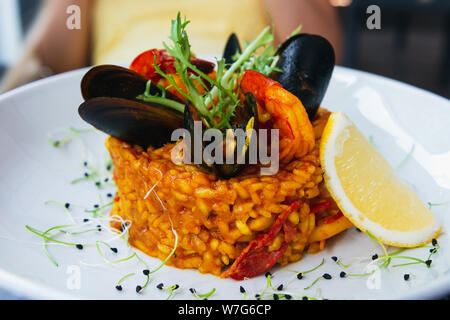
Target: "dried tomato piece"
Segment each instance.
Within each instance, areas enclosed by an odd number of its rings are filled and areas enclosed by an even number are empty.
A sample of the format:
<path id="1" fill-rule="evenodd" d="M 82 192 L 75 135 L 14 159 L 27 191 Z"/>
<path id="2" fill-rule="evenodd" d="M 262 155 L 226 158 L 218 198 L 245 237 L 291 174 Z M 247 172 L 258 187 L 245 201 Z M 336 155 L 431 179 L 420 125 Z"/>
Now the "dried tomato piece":
<path id="1" fill-rule="evenodd" d="M 161 77 L 156 71 L 154 67 L 154 63 L 166 74 L 176 74 L 176 69 L 174 64 L 175 58 L 169 55 L 166 49 L 152 49 L 142 53 L 136 57 L 130 65 L 130 69 L 142 75 L 153 82 L 160 81 Z M 205 74 L 209 74 L 214 71 L 215 65 L 214 63 L 194 57 L 190 57 L 190 62 Z M 188 70 L 188 74 L 195 74 L 192 70 Z"/>
<path id="2" fill-rule="evenodd" d="M 136 57 L 130 65 L 130 69 L 142 75 L 153 82 L 157 82 L 161 77 L 156 71 L 154 67 L 154 62 L 165 73 L 172 73 L 176 72 L 174 65 L 174 58 L 168 54 L 166 50 L 152 49 L 142 53 Z"/>
<path id="3" fill-rule="evenodd" d="M 289 243 L 295 237 L 296 231 L 295 226 L 288 221 L 286 221 L 289 215 L 299 207 L 299 202 L 297 201 L 290 205 L 290 207 L 280 214 L 271 228 L 267 233 L 261 234 L 258 237 L 251 241 L 238 258 L 236 259 L 231 267 L 220 276 L 224 278 L 230 277 L 236 280 L 241 280 L 259 275 L 270 269 L 283 255 L 286 250 Z M 284 232 L 284 241 L 280 248 L 269 252 L 269 248 L 278 234 L 280 233 L 282 228 Z"/>

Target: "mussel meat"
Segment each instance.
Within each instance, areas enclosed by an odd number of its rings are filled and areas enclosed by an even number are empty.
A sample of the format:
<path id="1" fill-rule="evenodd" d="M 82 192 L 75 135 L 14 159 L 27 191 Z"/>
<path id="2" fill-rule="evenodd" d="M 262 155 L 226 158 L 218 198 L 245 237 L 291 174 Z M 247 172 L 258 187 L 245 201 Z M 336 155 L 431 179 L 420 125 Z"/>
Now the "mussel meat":
<path id="1" fill-rule="evenodd" d="M 329 41 L 319 35 L 305 34 L 298 34 L 285 41 L 278 49 L 279 59 L 277 66 L 283 72 L 273 72 L 270 77 L 277 81 L 287 90 L 299 98 L 304 106 L 310 119 L 313 119 L 326 92 L 335 64 L 335 54 L 332 46 Z"/>

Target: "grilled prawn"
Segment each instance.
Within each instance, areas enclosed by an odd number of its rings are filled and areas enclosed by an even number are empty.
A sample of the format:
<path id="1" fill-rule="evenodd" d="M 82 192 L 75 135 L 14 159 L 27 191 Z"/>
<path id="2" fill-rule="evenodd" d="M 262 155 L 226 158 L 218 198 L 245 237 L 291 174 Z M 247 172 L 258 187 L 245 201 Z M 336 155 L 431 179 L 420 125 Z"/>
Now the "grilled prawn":
<path id="1" fill-rule="evenodd" d="M 269 78 L 258 72 L 251 70 L 247 70 L 244 74 L 240 84 L 241 90 L 244 93 L 251 92 L 255 96 L 258 106 L 259 121 L 262 127 L 266 127 L 275 129 L 279 129 L 279 160 L 286 163 L 295 158 L 299 158 L 307 154 L 314 148 L 315 140 L 313 128 L 303 105 L 301 101 L 295 96 L 286 90 L 277 82 Z"/>

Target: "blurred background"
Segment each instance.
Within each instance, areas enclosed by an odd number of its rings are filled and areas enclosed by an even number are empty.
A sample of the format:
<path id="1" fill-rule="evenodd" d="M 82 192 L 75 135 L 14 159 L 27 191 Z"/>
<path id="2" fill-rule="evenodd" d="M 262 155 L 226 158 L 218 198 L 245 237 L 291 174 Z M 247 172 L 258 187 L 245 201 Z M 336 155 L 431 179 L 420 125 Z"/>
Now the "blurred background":
<path id="1" fill-rule="evenodd" d="M 450 0 L 381 0 L 377 1 L 355 0 L 328 0 L 331 5 L 336 8 L 342 26 L 343 44 L 342 57 L 340 64 L 346 66 L 393 78 L 436 93 L 450 99 Z M 0 78 L 5 75 L 7 69 L 16 63 L 22 52 L 24 43 L 36 17 L 43 0 L 0 0 Z M 377 4 L 381 10 L 381 29 L 369 30 L 366 25 L 367 18 L 370 14 L 366 12 L 368 5 Z M 40 70 L 39 78 L 47 76 L 53 72 Z"/>

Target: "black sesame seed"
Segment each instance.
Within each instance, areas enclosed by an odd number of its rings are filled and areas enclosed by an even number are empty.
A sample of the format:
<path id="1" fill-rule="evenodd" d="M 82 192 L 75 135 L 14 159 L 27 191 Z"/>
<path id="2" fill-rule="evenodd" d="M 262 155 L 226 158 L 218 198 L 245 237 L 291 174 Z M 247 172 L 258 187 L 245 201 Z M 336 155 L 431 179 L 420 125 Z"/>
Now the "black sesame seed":
<path id="1" fill-rule="evenodd" d="M 109 171 L 113 168 L 111 167 L 113 166 L 109 165 L 105 168 Z"/>
<path id="2" fill-rule="evenodd" d="M 279 296 L 277 294 L 273 294 L 273 299 L 275 300 L 279 300 Z"/>
<path id="3" fill-rule="evenodd" d="M 143 270 L 143 274 L 147 276 L 148 274 L 149 276 L 150 272 L 148 269 L 144 269 L 146 270 Z"/>
<path id="4" fill-rule="evenodd" d="M 115 288 L 119 291 L 123 291 L 121 290 L 123 289 L 121 285 L 117 285 Z"/>
<path id="5" fill-rule="evenodd" d="M 177 284 L 176 284 L 173 289 L 174 290 L 176 290 L 180 288 L 181 287 Z"/>
<path id="6" fill-rule="evenodd" d="M 109 181 L 109 178 L 105 178 L 104 181 L 105 183 Z"/>
<path id="7" fill-rule="evenodd" d="M 240 291 L 241 293 L 245 293 L 246 291 L 244 287 L 242 286 L 240 286 Z"/>
<path id="8" fill-rule="evenodd" d="M 115 253 L 119 252 L 118 251 L 118 249 L 114 247 L 113 247 L 109 249 Z"/>
<path id="9" fill-rule="evenodd" d="M 299 280 L 303 278 L 303 274 L 302 273 L 298 273 L 297 275 L 297 279 L 299 279 Z"/>
<path id="10" fill-rule="evenodd" d="M 336 256 L 332 256 L 331 259 L 336 262 L 338 259 Z"/>
<path id="11" fill-rule="evenodd" d="M 163 283 L 161 283 L 157 285 L 156 288 L 159 288 L 157 289 L 162 290 L 164 286 Z"/>
<path id="12" fill-rule="evenodd" d="M 85 177 L 89 177 L 89 175 L 86 171 L 84 174 Z"/>
<path id="13" fill-rule="evenodd" d="M 430 260 L 426 260 L 425 262 L 427 266 L 430 266 L 432 262 L 432 260 L 428 259 Z"/>
<path id="14" fill-rule="evenodd" d="M 66 209 L 69 209 L 70 207 L 70 203 L 65 203 L 65 205 L 64 205 Z"/>
<path id="15" fill-rule="evenodd" d="M 95 203 L 94 208 L 98 209 L 96 208 L 99 208 L 99 206 L 100 205 L 96 204 Z"/>
<path id="16" fill-rule="evenodd" d="M 322 277 L 325 279 L 329 280 L 333 278 L 332 277 L 330 274 L 326 273 L 324 273 Z"/>
<path id="17" fill-rule="evenodd" d="M 99 187 L 101 184 L 100 182 L 96 182 L 95 185 Z"/>
<path id="18" fill-rule="evenodd" d="M 195 292 L 196 294 L 196 290 L 194 288 L 190 288 L 189 291 L 194 294 Z"/>
<path id="19" fill-rule="evenodd" d="M 378 254 L 375 254 L 372 256 L 372 260 L 374 260 L 378 259 Z"/>
<path id="20" fill-rule="evenodd" d="M 437 248 L 432 248 L 428 251 L 431 253 L 435 253 L 437 250 Z"/>
<path id="21" fill-rule="evenodd" d="M 291 295 L 287 294 L 285 294 L 285 299 L 289 300 L 293 297 Z"/>
<path id="22" fill-rule="evenodd" d="M 437 245 L 437 240 L 436 239 L 432 239 L 432 245 L 435 246 Z"/>
<path id="23" fill-rule="evenodd" d="M 362 231 L 358 228 L 355 229 L 359 232 L 360 232 Z"/>
<path id="24" fill-rule="evenodd" d="M 137 286 L 136 287 L 136 292 L 139 293 L 140 293 L 140 292 L 142 289 L 143 288 L 139 285 Z"/>
<path id="25" fill-rule="evenodd" d="M 86 222 L 85 223 L 90 221 L 88 220 L 90 219 L 86 218 L 82 220 L 84 221 L 82 222 Z"/>
<path id="26" fill-rule="evenodd" d="M 404 278 L 405 281 L 409 280 L 410 276 L 409 274 L 404 274 L 403 278 Z"/>
<path id="27" fill-rule="evenodd" d="M 86 167 L 88 164 L 88 162 L 86 161 L 82 164 Z"/>
<path id="28" fill-rule="evenodd" d="M 283 289 L 283 284 L 280 284 L 277 288 L 278 291 L 282 291 Z"/>
<path id="29" fill-rule="evenodd" d="M 302 299 L 303 300 L 308 300 L 308 297 L 307 296 L 303 296 Z"/>
<path id="30" fill-rule="evenodd" d="M 257 300 L 260 300 L 260 294 L 256 294 L 255 297 Z"/>
<path id="31" fill-rule="evenodd" d="M 97 228 L 99 232 L 102 231 L 101 225 L 97 225 Z"/>
<path id="32" fill-rule="evenodd" d="M 266 272 L 265 275 L 266 278 L 272 275 L 271 274 L 270 272 Z"/>
<path id="33" fill-rule="evenodd" d="M 343 271 L 340 272 L 340 277 L 343 278 L 347 277 L 346 276 L 346 273 Z"/>
<path id="34" fill-rule="evenodd" d="M 83 248 L 83 245 L 79 244 L 76 244 L 76 248 L 80 250 L 84 249 Z"/>
<path id="35" fill-rule="evenodd" d="M 111 198 L 113 196 L 110 192 L 109 194 L 108 192 L 107 197 Z"/>

